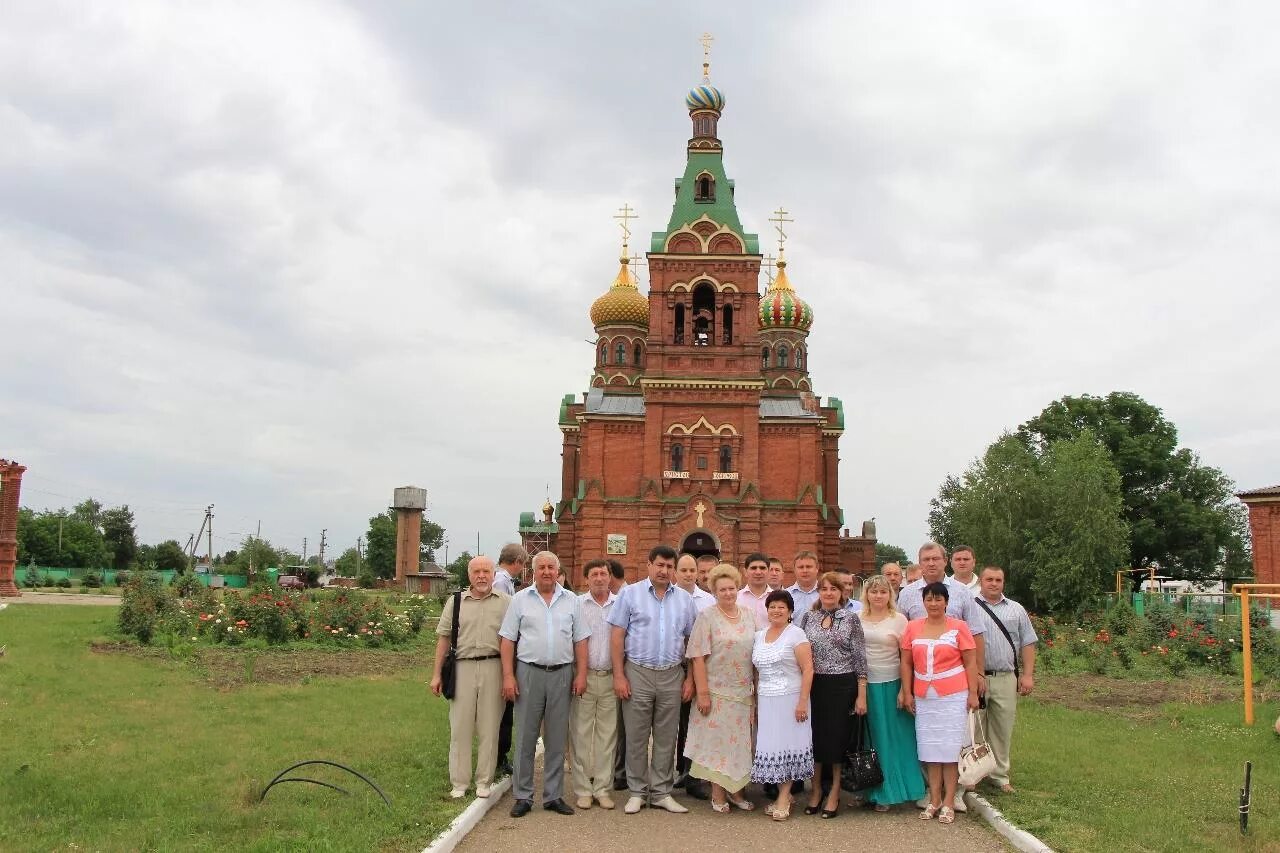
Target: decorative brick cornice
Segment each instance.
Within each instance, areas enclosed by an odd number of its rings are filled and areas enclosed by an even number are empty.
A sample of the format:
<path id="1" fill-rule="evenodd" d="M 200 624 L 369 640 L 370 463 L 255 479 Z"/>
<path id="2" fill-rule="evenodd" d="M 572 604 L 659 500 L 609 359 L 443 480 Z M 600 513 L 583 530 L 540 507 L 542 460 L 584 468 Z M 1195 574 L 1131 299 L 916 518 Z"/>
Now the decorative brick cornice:
<path id="1" fill-rule="evenodd" d="M 763 389 L 765 384 L 763 380 L 751 380 L 676 378 L 653 378 L 641 377 L 640 382 L 642 389 L 704 389 L 757 391 Z"/>

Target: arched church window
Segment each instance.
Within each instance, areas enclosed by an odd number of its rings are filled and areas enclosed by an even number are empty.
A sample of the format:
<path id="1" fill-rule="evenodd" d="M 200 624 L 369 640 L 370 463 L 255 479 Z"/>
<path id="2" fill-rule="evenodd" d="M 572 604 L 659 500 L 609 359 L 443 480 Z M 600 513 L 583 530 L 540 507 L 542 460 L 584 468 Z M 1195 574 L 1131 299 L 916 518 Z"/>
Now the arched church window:
<path id="1" fill-rule="evenodd" d="M 600 343 L 598 351 L 598 365 L 602 366 L 606 364 L 607 358 L 607 345 L 604 343 Z"/>
<path id="2" fill-rule="evenodd" d="M 714 329 L 716 313 L 715 306 L 715 289 L 710 282 L 702 281 L 693 288 L 692 308 L 693 342 L 694 346 L 711 346 L 714 342 Z"/>
<path id="3" fill-rule="evenodd" d="M 794 354 L 795 367 L 798 371 L 804 368 L 804 361 L 805 355 L 803 347 L 797 347 Z"/>
<path id="4" fill-rule="evenodd" d="M 730 445 L 726 444 L 721 444 L 719 454 L 719 469 L 721 473 L 728 473 L 733 470 L 732 463 L 732 449 Z"/>
<path id="5" fill-rule="evenodd" d="M 722 327 L 723 343 L 727 345 L 732 343 L 733 333 L 733 307 L 730 305 L 725 305 L 722 310 Z"/>
<path id="6" fill-rule="evenodd" d="M 683 471 L 684 458 L 683 445 L 677 443 L 672 445 L 671 450 L 671 470 L 676 472 Z"/>
<path id="7" fill-rule="evenodd" d="M 677 304 L 674 309 L 674 344 L 683 344 L 685 331 L 685 306 L 682 304 Z"/>
<path id="8" fill-rule="evenodd" d="M 633 353 L 633 365 L 640 368 L 642 361 L 642 345 L 638 342 L 634 344 Z"/>
<path id="9" fill-rule="evenodd" d="M 615 348 L 615 365 L 625 365 L 626 361 L 626 344 L 620 341 Z"/>
<path id="10" fill-rule="evenodd" d="M 788 361 L 789 353 L 787 345 L 783 344 L 778 346 L 776 355 L 777 367 L 786 369 L 788 366 Z"/>
<path id="11" fill-rule="evenodd" d="M 700 202 L 714 202 L 715 198 L 714 192 L 715 188 L 714 179 L 709 175 L 704 173 L 697 178 L 695 186 L 695 201 Z"/>
<path id="12" fill-rule="evenodd" d="M 770 365 L 770 352 L 767 346 L 762 348 L 761 352 L 762 358 L 762 369 L 768 369 Z"/>

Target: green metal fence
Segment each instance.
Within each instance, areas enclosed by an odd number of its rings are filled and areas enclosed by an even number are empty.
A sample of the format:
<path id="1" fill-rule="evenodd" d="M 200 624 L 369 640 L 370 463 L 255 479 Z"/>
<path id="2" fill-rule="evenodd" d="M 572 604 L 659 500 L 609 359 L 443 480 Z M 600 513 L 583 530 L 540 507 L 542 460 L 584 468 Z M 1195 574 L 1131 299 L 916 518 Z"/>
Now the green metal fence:
<path id="1" fill-rule="evenodd" d="M 17 582 L 24 586 L 31 574 L 44 578 L 51 584 L 66 578 L 74 583 L 80 581 L 90 572 L 96 573 L 105 585 L 115 585 L 118 572 L 114 570 L 100 570 L 84 568 L 66 568 L 21 566 L 15 573 Z M 247 588 L 248 578 L 242 575 L 214 575 L 213 578 L 221 578 L 221 585 L 228 588 Z M 171 583 L 176 574 L 173 570 L 155 571 L 166 585 Z M 209 574 L 200 574 L 199 578 L 207 587 L 211 583 Z M 128 575 L 134 572 L 124 572 Z"/>
<path id="2" fill-rule="evenodd" d="M 1232 593 L 1210 593 L 1146 592 L 1139 594 L 1125 594 L 1122 599 L 1129 603 L 1139 615 L 1143 614 L 1148 606 L 1157 602 L 1168 604 L 1177 612 L 1188 614 L 1197 613 L 1210 613 L 1222 616 L 1240 616 L 1240 598 Z M 1268 613 L 1268 606 L 1263 603 L 1251 605 L 1251 611 Z M 1115 604 L 1117 597 L 1115 593 L 1107 593 L 1104 598 L 1108 607 Z"/>

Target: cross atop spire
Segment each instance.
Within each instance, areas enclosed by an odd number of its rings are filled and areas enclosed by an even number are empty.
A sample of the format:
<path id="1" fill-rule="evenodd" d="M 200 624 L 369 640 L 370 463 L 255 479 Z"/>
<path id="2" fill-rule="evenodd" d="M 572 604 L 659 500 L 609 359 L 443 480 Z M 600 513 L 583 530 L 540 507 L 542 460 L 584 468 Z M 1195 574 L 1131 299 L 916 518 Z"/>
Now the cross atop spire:
<path id="1" fill-rule="evenodd" d="M 639 217 L 631 207 L 626 203 L 618 209 L 620 211 L 612 217 L 618 221 L 623 234 L 623 250 L 622 254 L 625 262 L 629 253 L 627 253 L 631 231 L 629 225 L 629 221 Z"/>
<path id="2" fill-rule="evenodd" d="M 784 229 L 785 223 L 794 222 L 793 218 L 788 217 L 788 212 L 780 206 L 769 220 L 775 224 L 775 229 L 778 235 L 779 261 L 784 253 L 787 235 Z"/>
<path id="3" fill-rule="evenodd" d="M 709 83 L 710 52 L 712 43 L 715 38 L 708 32 L 704 32 L 699 40 L 703 47 L 704 51 L 703 74 L 703 83 Z"/>

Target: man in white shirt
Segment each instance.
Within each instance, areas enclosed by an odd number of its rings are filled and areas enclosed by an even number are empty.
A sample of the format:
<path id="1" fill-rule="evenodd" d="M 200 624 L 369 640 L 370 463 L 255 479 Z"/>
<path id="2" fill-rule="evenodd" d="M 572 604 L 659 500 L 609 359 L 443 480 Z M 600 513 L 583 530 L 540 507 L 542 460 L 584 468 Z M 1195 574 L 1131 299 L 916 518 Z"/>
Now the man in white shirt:
<path id="1" fill-rule="evenodd" d="M 975 595 L 981 592 L 980 579 L 975 573 L 976 562 L 973 550 L 969 545 L 957 545 L 951 555 L 952 578 L 967 587 L 970 592 Z"/>
<path id="2" fill-rule="evenodd" d="M 584 569 L 589 591 L 580 595 L 582 619 L 591 632 L 588 640 L 586 688 L 582 695 L 572 698 L 570 707 L 571 773 L 577 808 L 590 809 L 594 801 L 607 810 L 615 807 L 610 793 L 617 736 L 618 703 L 613 688 L 610 634 L 607 617 L 617 597 L 609 589 L 611 575 L 607 559 L 588 561 Z"/>
<path id="3" fill-rule="evenodd" d="M 851 570 L 842 567 L 835 570 L 839 577 L 846 600 L 845 608 L 857 614 L 862 610 L 862 603 L 860 599 L 860 579 L 855 576 Z"/>
<path id="4" fill-rule="evenodd" d="M 801 551 L 796 557 L 794 563 L 794 573 L 795 581 L 786 591 L 790 593 L 794 604 L 792 623 L 798 626 L 807 612 L 811 610 L 818 597 L 818 587 L 819 565 L 816 555 L 810 551 Z"/>
<path id="5" fill-rule="evenodd" d="M 509 597 L 514 596 L 517 584 L 521 582 L 530 557 L 525 549 L 520 543 L 509 543 L 503 546 L 499 554 L 497 570 L 494 575 L 493 584 L 494 589 L 505 594 Z"/>
<path id="6" fill-rule="evenodd" d="M 752 611 L 757 627 L 762 627 L 768 624 L 765 600 L 771 590 L 767 583 L 769 571 L 769 558 L 758 552 L 749 555 L 744 563 L 746 584 L 738 593 L 738 604 Z"/>

